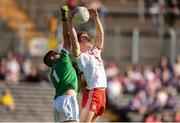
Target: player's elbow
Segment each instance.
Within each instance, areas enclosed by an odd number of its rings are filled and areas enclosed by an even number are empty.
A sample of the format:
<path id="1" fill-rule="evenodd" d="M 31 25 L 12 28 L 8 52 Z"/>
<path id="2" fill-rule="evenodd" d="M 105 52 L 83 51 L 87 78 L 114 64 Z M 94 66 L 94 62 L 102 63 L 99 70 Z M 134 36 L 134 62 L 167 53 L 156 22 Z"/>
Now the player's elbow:
<path id="1" fill-rule="evenodd" d="M 97 34 L 99 37 L 104 38 L 104 31 L 99 31 Z"/>
<path id="2" fill-rule="evenodd" d="M 104 30 L 102 28 L 101 33 L 101 35 L 104 36 Z"/>

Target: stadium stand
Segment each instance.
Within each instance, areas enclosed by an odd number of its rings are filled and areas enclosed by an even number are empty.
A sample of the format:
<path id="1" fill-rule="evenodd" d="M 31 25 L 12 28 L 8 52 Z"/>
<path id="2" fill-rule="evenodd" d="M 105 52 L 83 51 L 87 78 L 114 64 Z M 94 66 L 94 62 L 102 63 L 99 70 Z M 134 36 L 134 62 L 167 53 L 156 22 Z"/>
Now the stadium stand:
<path id="1" fill-rule="evenodd" d="M 15 100 L 16 108 L 14 111 L 10 112 L 1 112 L 0 119 L 1 122 L 14 122 L 14 121 L 19 122 L 38 121 L 36 122 L 51 121 L 53 120 L 53 116 L 52 112 L 53 112 L 51 105 L 51 103 L 53 96 L 53 89 L 49 86 L 44 87 L 39 84 L 35 84 L 21 83 L 20 85 L 16 86 L 9 86 L 9 87 L 13 94 Z M 0 90 L 3 90 L 5 86 L 5 85 L 1 83 Z"/>
<path id="2" fill-rule="evenodd" d="M 132 31 L 134 28 L 138 28 L 140 32 L 140 36 L 143 38 L 140 37 L 140 49 L 139 52 L 143 52 L 143 54 L 139 54 L 140 60 L 138 60 L 142 63 L 147 64 L 154 59 L 152 63 L 153 64 L 160 60 L 159 56 L 164 55 L 170 56 L 169 52 L 170 52 L 169 46 L 170 42 L 169 39 L 162 39 L 166 41 L 163 41 L 163 43 L 158 34 L 159 32 L 159 27 L 153 24 L 151 17 L 147 10 L 145 8 L 145 17 L 144 21 L 140 21 L 138 11 L 138 1 L 140 0 L 128 1 L 124 0 L 120 1 L 118 0 L 114 2 L 111 2 L 107 0 L 101 0 L 105 7 L 106 6 L 108 10 L 108 14 L 105 18 L 106 36 L 106 46 L 110 46 L 108 44 L 110 41 L 113 47 L 118 42 L 117 46 L 122 47 L 122 48 L 117 50 L 120 54 L 115 54 L 114 56 L 119 58 L 120 61 L 120 58 L 122 63 L 130 63 L 131 61 L 132 54 L 131 48 L 132 42 Z M 48 23 L 51 17 L 53 12 L 57 12 L 59 5 L 61 5 L 64 1 L 58 0 L 60 1 L 46 1 L 46 2 L 42 0 L 36 1 L 13 0 L 9 0 L 8 4 L 10 7 L 10 4 L 15 5 L 12 9 L 23 15 L 23 17 L 18 19 L 23 19 L 19 22 L 25 21 L 29 22 L 29 20 L 31 24 L 29 24 L 31 28 L 35 28 L 39 31 L 45 33 L 43 34 L 48 34 Z M 141 49 L 141 45 L 143 47 L 143 43 L 149 42 L 147 43 L 149 44 L 144 44 L 150 47 L 148 48 L 155 48 L 155 52 L 160 50 L 159 55 L 154 52 L 155 53 L 152 52 L 150 57 L 148 51 Z M 113 56 L 109 56 L 114 52 L 117 52 L 116 50 L 111 52 L 108 47 L 107 47 L 104 52 L 104 56 L 107 60 L 108 59 Z M 179 21 L 177 21 L 174 27 L 177 33 L 177 37 L 179 34 Z M 11 17 L 11 19 L 7 22 L 5 23 L 10 23 L 10 22 L 15 20 L 15 18 Z M 108 39 L 111 37 L 116 37 L 116 39 Z M 153 47 L 153 42 L 158 48 Z M 150 39 L 153 35 L 156 39 Z M 18 22 L 14 24 L 14 25 L 18 26 Z M 118 27 L 120 31 L 121 32 L 116 31 Z M 179 44 L 178 42 L 177 49 L 178 51 Z M 161 48 L 159 48 L 159 45 L 161 45 Z M 7 9 L 10 9 L 11 11 L 11 7 Z M 3 4 L 1 4 L 2 8 Z M 165 44 L 165 48 L 164 46 L 163 44 Z M 125 46 L 128 48 L 124 48 Z M 156 44 L 157 41 L 157 46 Z"/>
<path id="3" fill-rule="evenodd" d="M 142 112 L 133 112 L 125 110 L 131 101 L 136 97 L 136 93 L 126 93 L 123 89 L 127 87 L 121 82 L 125 79 L 130 79 L 124 74 L 129 67 L 133 69 L 130 73 L 137 73 L 134 69 L 134 65 L 132 62 L 132 58 L 133 30 L 139 31 L 138 58 L 137 66 L 141 67 L 151 66 L 152 68 L 157 67 L 160 63 L 162 56 L 168 56 L 171 61 L 171 40 L 170 31 L 173 29 L 176 35 L 175 54 L 176 56 L 180 54 L 180 29 L 179 13 L 177 16 L 177 20 L 174 25 L 173 28 L 170 28 L 166 25 L 163 27 L 156 25 L 153 21 L 150 13 L 146 7 L 144 10 L 144 16 L 139 11 L 139 4 L 144 0 L 113 0 L 113 2 L 109 0 L 100 0 L 108 10 L 108 12 L 105 17 L 105 48 L 103 52 L 103 58 L 106 64 L 112 59 L 116 61 L 120 73 L 120 77 L 118 81 L 122 84 L 122 89 L 120 96 L 120 101 L 115 103 L 111 102 L 108 104 L 107 111 L 100 121 L 144 121 L 145 114 L 151 116 L 151 112 L 146 114 L 146 112 L 142 113 L 144 109 L 142 107 Z M 49 33 L 49 27 L 48 25 L 53 13 L 57 13 L 59 6 L 63 4 L 66 0 L 0 0 L 0 43 L 4 43 L 0 47 L 0 56 L 4 56 L 6 52 L 13 49 L 18 54 L 17 42 L 20 40 L 17 34 L 20 27 L 20 23 L 24 22 L 27 23 L 29 30 L 26 32 L 28 36 L 27 40 L 33 36 L 44 34 L 47 38 Z M 0 121 L 3 122 L 7 121 L 11 122 L 18 121 L 16 122 L 25 121 L 38 121 L 36 122 L 53 121 L 51 103 L 53 96 L 53 89 L 48 85 L 42 86 L 42 83 L 33 83 L 19 82 L 21 84 L 9 86 L 15 99 L 16 107 L 15 111 L 7 113 L 0 112 Z M 171 109 L 165 109 L 163 113 L 159 115 L 156 111 L 153 115 L 164 116 L 168 122 L 172 121 L 175 111 Z M 32 58 L 33 62 L 32 64 L 38 66 L 41 58 Z M 177 98 L 176 105 L 179 106 L 180 102 L 179 91 L 175 97 Z M 4 87 L 4 80 L 0 85 L 0 93 Z M 173 81 L 170 81 L 168 86 L 173 86 Z M 140 73 L 144 76 L 144 71 Z M 6 11 L 7 15 L 2 14 Z M 152 74 L 156 74 L 154 70 Z M 19 18 L 16 17 L 20 14 Z M 177 89 L 178 92 L 179 87 Z"/>
<path id="4" fill-rule="evenodd" d="M 0 112 L 0 122 L 52 122 L 53 120 L 53 116 L 52 101 L 54 97 L 54 92 L 53 88 L 49 85 L 43 85 L 39 83 L 27 83 L 23 82 L 16 86 L 8 86 L 3 83 L 0 83 L 0 93 L 7 87 L 11 90 L 13 95 L 16 107 L 16 109 L 12 111 L 4 111 Z M 117 119 L 117 117 L 113 115 L 109 110 L 109 112 L 107 111 L 100 120 L 102 122 L 112 121 Z M 78 96 L 78 97 L 79 104 L 82 96 L 81 93 Z"/>

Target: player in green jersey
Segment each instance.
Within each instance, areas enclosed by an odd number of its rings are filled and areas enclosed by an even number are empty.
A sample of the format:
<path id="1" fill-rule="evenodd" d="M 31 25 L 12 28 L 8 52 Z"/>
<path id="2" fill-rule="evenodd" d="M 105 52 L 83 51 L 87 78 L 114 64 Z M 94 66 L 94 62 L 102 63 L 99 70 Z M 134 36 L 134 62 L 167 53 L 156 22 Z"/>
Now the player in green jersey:
<path id="1" fill-rule="evenodd" d="M 50 76 L 51 82 L 52 82 L 55 89 L 55 95 L 53 104 L 54 110 L 54 114 L 55 122 L 71 121 L 79 121 L 79 109 L 76 96 L 77 96 L 78 86 L 78 82 L 76 74 L 71 62 L 69 54 L 70 46 L 71 46 L 70 39 L 68 32 L 67 21 L 68 8 L 67 6 L 63 6 L 61 9 L 63 28 L 63 35 L 64 41 L 63 48 L 60 53 L 50 50 L 45 56 L 43 60 L 45 64 L 49 67 L 51 67 L 51 71 L 52 69 Z"/>

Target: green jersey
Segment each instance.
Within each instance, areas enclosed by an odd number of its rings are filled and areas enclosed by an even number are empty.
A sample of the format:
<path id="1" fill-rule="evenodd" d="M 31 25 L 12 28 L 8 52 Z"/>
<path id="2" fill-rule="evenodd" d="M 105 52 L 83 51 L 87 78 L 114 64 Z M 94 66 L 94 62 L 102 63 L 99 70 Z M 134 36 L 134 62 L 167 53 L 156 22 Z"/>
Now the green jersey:
<path id="1" fill-rule="evenodd" d="M 55 88 L 56 93 L 54 98 L 55 100 L 58 96 L 62 96 L 69 88 L 71 88 L 75 89 L 76 93 L 78 90 L 78 82 L 76 74 L 74 69 L 71 63 L 70 56 L 65 51 L 61 50 L 60 57 L 57 61 L 53 64 L 52 69 L 50 76 L 51 82 L 52 80 L 53 85 Z"/>

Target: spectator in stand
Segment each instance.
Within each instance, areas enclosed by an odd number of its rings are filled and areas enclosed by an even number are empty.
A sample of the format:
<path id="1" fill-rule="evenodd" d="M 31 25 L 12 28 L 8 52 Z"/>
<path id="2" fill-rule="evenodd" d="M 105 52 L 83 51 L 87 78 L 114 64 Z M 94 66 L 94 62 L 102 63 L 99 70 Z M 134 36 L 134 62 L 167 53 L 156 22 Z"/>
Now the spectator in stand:
<path id="1" fill-rule="evenodd" d="M 12 51 L 9 51 L 7 54 L 7 59 L 5 67 L 7 72 L 6 77 L 5 77 L 8 83 L 13 84 L 18 84 L 20 79 L 20 66 L 15 57 Z"/>
<path id="2" fill-rule="evenodd" d="M 165 108 L 166 105 L 168 100 L 168 92 L 167 88 L 168 90 L 167 86 L 165 86 L 160 90 L 158 91 L 156 97 L 154 105 L 154 109 L 159 110 L 163 110 L 161 109 Z"/>
<path id="3" fill-rule="evenodd" d="M 174 76 L 170 82 L 169 81 L 168 86 L 172 88 L 177 90 L 177 92 L 180 88 L 180 78 L 176 76 Z"/>
<path id="4" fill-rule="evenodd" d="M 29 75 L 31 70 L 32 64 L 32 62 L 30 58 L 26 58 L 24 62 L 23 63 L 22 68 L 25 75 L 25 76 Z"/>
<path id="5" fill-rule="evenodd" d="M 123 84 L 125 93 L 133 94 L 135 92 L 136 88 L 135 82 L 133 81 L 132 76 L 132 72 L 133 74 L 132 68 L 127 67 L 125 71 L 124 81 Z"/>
<path id="6" fill-rule="evenodd" d="M 135 82 L 136 86 L 136 92 L 140 91 L 141 90 L 145 89 L 145 83 L 146 85 L 145 80 L 142 73 L 142 67 L 137 65 L 135 66 L 134 66 L 132 74 L 132 80 Z"/>
<path id="7" fill-rule="evenodd" d="M 171 80 L 173 76 L 173 72 L 171 64 L 169 62 L 168 58 L 165 56 L 164 55 L 161 59 L 159 67 L 161 71 L 161 80 L 163 85 L 170 83 Z"/>
<path id="8" fill-rule="evenodd" d="M 1 113 L 3 109 L 1 97 L 0 99 L 0 111 Z"/>
<path id="9" fill-rule="evenodd" d="M 116 61 L 111 60 L 113 61 L 110 61 L 107 65 L 105 70 L 107 78 L 108 79 L 110 79 L 118 75 L 119 74 L 119 70 L 116 63 L 114 62 Z"/>
<path id="10" fill-rule="evenodd" d="M 5 62 L 3 58 L 0 58 L 0 80 L 5 80 L 6 73 L 4 72 L 6 72 L 5 69 Z"/>
<path id="11" fill-rule="evenodd" d="M 15 105 L 13 96 L 10 90 L 6 88 L 2 94 L 1 101 L 2 99 L 2 104 L 3 108 L 4 108 L 8 111 L 13 111 L 15 109 Z"/>
<path id="12" fill-rule="evenodd" d="M 159 78 L 156 78 L 155 74 L 151 68 L 150 67 L 146 67 L 144 71 L 144 76 L 146 83 L 146 89 L 145 87 L 148 97 L 154 97 L 156 94 L 157 90 L 161 88 L 161 82 Z"/>
<path id="13" fill-rule="evenodd" d="M 148 10 L 152 17 L 152 20 L 155 25 L 159 27 L 161 25 L 159 24 L 163 22 L 160 20 L 160 16 L 165 12 L 165 1 L 163 0 L 145 0 L 145 4 L 147 5 L 145 5 L 148 9 Z"/>
<path id="14" fill-rule="evenodd" d="M 161 59 L 159 67 L 161 71 L 161 72 L 166 69 L 168 69 L 171 73 L 172 71 L 172 67 L 170 63 L 169 62 L 168 57 L 164 56 L 161 58 Z"/>
<path id="15" fill-rule="evenodd" d="M 156 66 L 153 68 L 153 71 L 156 79 L 160 79 L 161 77 L 161 71 L 160 67 Z"/>
<path id="16" fill-rule="evenodd" d="M 154 74 L 152 69 L 150 68 L 152 67 L 145 67 L 144 71 L 143 72 L 144 76 L 147 81 L 153 81 L 155 78 L 155 74 Z"/>
<path id="17" fill-rule="evenodd" d="M 145 91 L 139 91 L 135 96 L 135 98 L 129 103 L 129 107 L 128 105 L 130 111 L 135 112 L 143 113 L 144 114 L 145 113 L 147 109 L 146 104 L 147 99 Z"/>
<path id="18" fill-rule="evenodd" d="M 173 66 L 174 76 L 176 77 L 180 77 L 180 55 L 176 57 L 176 62 Z"/>
<path id="19" fill-rule="evenodd" d="M 37 68 L 35 67 L 31 67 L 31 69 L 30 74 L 26 77 L 26 81 L 29 82 L 35 83 L 40 82 L 40 78 L 38 74 Z"/>
<path id="20" fill-rule="evenodd" d="M 169 87 L 170 93 L 169 91 L 169 96 L 167 101 L 166 106 L 165 108 L 170 109 L 175 109 L 177 105 L 177 91 L 173 88 Z"/>
<path id="21" fill-rule="evenodd" d="M 165 0 L 166 10 L 166 14 L 165 18 L 167 25 L 171 28 L 174 26 L 176 19 L 177 14 L 179 14 L 178 4 L 178 0 Z"/>
<path id="22" fill-rule="evenodd" d="M 115 104 L 119 103 L 122 92 L 122 88 L 123 89 L 121 84 L 118 78 L 118 76 L 115 76 L 111 78 L 108 82 L 107 95 L 110 102 L 111 103 Z"/>
<path id="23" fill-rule="evenodd" d="M 173 78 L 173 74 L 172 73 L 168 68 L 164 68 L 161 75 L 162 83 L 164 85 L 168 84 L 168 86 L 171 82 Z"/>

